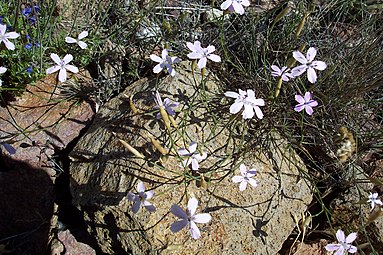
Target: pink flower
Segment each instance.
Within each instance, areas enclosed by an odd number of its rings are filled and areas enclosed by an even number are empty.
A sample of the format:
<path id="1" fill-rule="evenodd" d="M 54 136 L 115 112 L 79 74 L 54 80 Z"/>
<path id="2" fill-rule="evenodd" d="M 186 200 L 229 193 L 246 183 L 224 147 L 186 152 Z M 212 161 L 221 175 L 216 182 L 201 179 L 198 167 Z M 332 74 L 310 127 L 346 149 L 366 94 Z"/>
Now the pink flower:
<path id="1" fill-rule="evenodd" d="M 177 205 L 172 205 L 170 211 L 176 216 L 181 219 L 171 224 L 170 230 L 174 233 L 179 231 L 188 225 L 190 233 L 193 239 L 197 239 L 200 238 L 201 234 L 196 224 L 197 223 L 208 223 L 211 219 L 210 214 L 206 213 L 199 214 L 195 214 L 196 210 L 198 206 L 198 200 L 192 196 L 189 200 L 186 212 L 180 207 Z"/>
<path id="2" fill-rule="evenodd" d="M 150 212 L 154 212 L 156 209 L 154 205 L 153 206 L 150 202 L 146 201 L 150 199 L 154 196 L 154 191 L 149 191 L 145 192 L 145 187 L 143 182 L 139 182 L 137 186 L 138 195 L 137 193 L 137 195 L 131 192 L 129 192 L 127 196 L 128 200 L 134 202 L 132 209 L 133 213 L 137 213 L 142 205 L 142 203 L 146 210 Z"/>
<path id="3" fill-rule="evenodd" d="M 292 75 L 296 77 L 302 74 L 307 70 L 307 77 L 310 83 L 315 83 L 317 79 L 317 77 L 316 73 L 314 69 L 320 70 L 324 70 L 327 66 L 325 62 L 321 61 L 313 61 L 317 53 L 317 51 L 314 47 L 310 47 L 307 52 L 306 58 L 301 52 L 297 51 L 293 51 L 293 56 L 298 62 L 303 64 L 292 69 Z"/>
<path id="4" fill-rule="evenodd" d="M 52 60 L 56 63 L 56 65 L 47 69 L 46 72 L 48 74 L 55 73 L 53 72 L 59 71 L 59 81 L 62 82 L 66 81 L 67 77 L 66 69 L 73 73 L 78 73 L 78 68 L 72 65 L 67 64 L 73 60 L 73 56 L 71 54 L 67 54 L 62 61 L 57 54 L 52 53 L 51 56 Z"/>
<path id="5" fill-rule="evenodd" d="M 337 251 L 333 254 L 336 255 L 342 255 L 350 253 L 356 253 L 358 248 L 350 244 L 357 238 L 357 233 L 352 233 L 345 237 L 345 235 L 343 231 L 339 229 L 336 234 L 337 239 L 339 243 L 337 244 L 329 244 L 324 247 L 328 251 Z"/>
<path id="6" fill-rule="evenodd" d="M 303 98 L 301 95 L 295 95 L 295 99 L 299 104 L 295 106 L 294 110 L 297 112 L 299 112 L 305 109 L 306 113 L 310 115 L 314 114 L 313 113 L 313 111 L 312 107 L 316 107 L 318 104 L 318 102 L 314 100 L 312 100 L 312 95 L 310 92 L 306 92 Z"/>
<path id="7" fill-rule="evenodd" d="M 15 45 L 7 39 L 15 39 L 19 37 L 20 36 L 18 33 L 14 32 L 10 32 L 6 33 L 7 26 L 4 24 L 0 24 L 0 43 L 3 41 L 7 49 L 12 50 L 16 49 L 15 48 Z"/>
<path id="8" fill-rule="evenodd" d="M 206 67 L 207 59 L 209 59 L 215 62 L 220 62 L 221 58 L 217 55 L 211 53 L 215 51 L 215 46 L 210 45 L 206 48 L 202 48 L 200 42 L 195 40 L 194 44 L 187 42 L 187 46 L 192 52 L 187 55 L 190 59 L 199 59 L 198 63 L 198 67 L 201 69 L 205 67 Z"/>
<path id="9" fill-rule="evenodd" d="M 227 0 L 221 4 L 221 9 L 224 10 L 228 9 L 230 11 L 234 11 L 239 14 L 242 15 L 244 14 L 244 10 L 243 6 L 247 7 L 250 6 L 250 1 L 248 0 Z"/>
<path id="10" fill-rule="evenodd" d="M 241 176 L 234 176 L 231 180 L 235 183 L 240 183 L 239 189 L 241 190 L 239 191 L 243 191 L 246 189 L 248 182 L 251 186 L 256 187 L 257 185 L 257 181 L 251 178 L 254 177 L 256 174 L 256 170 L 254 169 L 249 169 L 248 171 L 246 165 L 242 164 L 240 166 Z"/>

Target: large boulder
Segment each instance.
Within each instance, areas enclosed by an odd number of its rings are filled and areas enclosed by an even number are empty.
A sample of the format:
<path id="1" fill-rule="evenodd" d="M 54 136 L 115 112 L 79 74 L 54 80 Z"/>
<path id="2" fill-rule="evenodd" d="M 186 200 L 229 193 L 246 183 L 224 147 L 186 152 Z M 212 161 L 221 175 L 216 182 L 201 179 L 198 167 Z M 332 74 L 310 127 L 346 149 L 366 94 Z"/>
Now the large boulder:
<path id="1" fill-rule="evenodd" d="M 161 252 L 167 254 L 276 254 L 295 226 L 293 215 L 299 217 L 305 211 L 312 198 L 309 186 L 303 176 L 306 169 L 298 156 L 286 142 L 275 133 L 268 131 L 262 144 L 255 145 L 244 121 L 229 114 L 227 101 L 223 96 L 223 89 L 212 74 L 206 74 L 204 78 L 198 72 L 192 72 L 189 64 L 179 63 L 175 77 L 140 80 L 131 85 L 122 93 L 101 108 L 87 134 L 83 136 L 71 154 L 71 188 L 75 204 L 83 210 L 90 234 L 95 236 L 102 251 L 108 254 L 155 254 Z M 202 235 L 200 239 L 194 240 L 186 228 L 177 233 L 172 233 L 169 226 L 178 219 L 168 211 L 174 203 L 185 209 L 189 198 L 195 196 L 199 202 L 197 213 L 209 213 L 213 218 L 208 224 L 198 224 Z M 156 111 L 153 93 L 157 88 L 162 96 L 180 102 L 179 112 L 175 118 L 178 128 L 172 127 L 170 135 L 162 121 L 155 118 Z M 131 209 L 132 203 L 125 197 L 129 191 L 135 192 L 138 180 L 144 182 L 147 190 L 154 190 L 155 196 L 150 200 L 156 207 L 156 212 L 150 213 L 143 208 L 135 215 Z M 207 158 L 201 162 L 199 170 L 195 171 L 180 166 L 182 160 L 177 153 L 178 148 L 187 148 L 190 142 L 197 142 L 199 151 L 207 152 Z M 258 187 L 249 186 L 241 193 L 238 184 L 232 182 L 233 175 L 240 175 L 239 167 L 241 163 L 257 170 Z M 165 157 L 157 151 L 150 140 L 153 136 L 169 153 Z M 125 148 L 119 139 L 124 140 L 144 156 L 138 157 Z M 130 95 L 137 111 L 133 112 L 129 99 Z"/>

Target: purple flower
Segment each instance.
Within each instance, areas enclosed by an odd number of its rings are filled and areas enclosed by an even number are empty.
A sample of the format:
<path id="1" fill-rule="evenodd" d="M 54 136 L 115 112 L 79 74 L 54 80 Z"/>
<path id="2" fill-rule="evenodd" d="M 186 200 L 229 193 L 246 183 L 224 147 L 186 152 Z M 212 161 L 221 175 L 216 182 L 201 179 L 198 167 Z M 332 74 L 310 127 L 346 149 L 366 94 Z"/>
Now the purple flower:
<path id="1" fill-rule="evenodd" d="M 171 76 L 175 76 L 176 72 L 172 66 L 172 65 L 177 63 L 180 62 L 180 59 L 176 57 L 170 57 L 167 50 L 163 48 L 162 53 L 162 58 L 153 54 L 150 55 L 151 60 L 157 62 L 158 64 L 153 68 L 153 72 L 155 73 L 159 73 L 164 69 L 162 68 L 166 68 L 168 72 Z"/>
<path id="2" fill-rule="evenodd" d="M 249 169 L 248 171 L 246 165 L 242 164 L 240 166 L 241 176 L 234 176 L 231 180 L 235 183 L 240 183 L 239 189 L 241 190 L 239 191 L 244 191 L 246 188 L 248 182 L 251 186 L 256 187 L 257 185 L 257 181 L 251 178 L 254 177 L 256 174 L 256 170 L 254 169 Z"/>
<path id="3" fill-rule="evenodd" d="M 310 115 L 314 114 L 313 113 L 313 111 L 312 107 L 316 107 L 318 104 L 318 102 L 314 100 L 312 100 L 312 95 L 310 92 L 306 92 L 303 98 L 301 95 L 295 95 L 295 99 L 299 104 L 295 106 L 294 110 L 297 112 L 299 112 L 305 109 L 306 113 Z"/>
<path id="4" fill-rule="evenodd" d="M 244 10 L 243 6 L 246 6 L 244 7 L 250 6 L 250 1 L 248 0 L 227 0 L 221 4 L 221 9 L 224 10 L 228 9 L 230 11 L 234 11 L 239 14 L 242 15 L 244 14 Z"/>
<path id="5" fill-rule="evenodd" d="M 307 70 L 307 77 L 310 83 L 315 83 L 317 79 L 317 77 L 316 73 L 314 69 L 320 70 L 324 70 L 327 66 L 325 62 L 321 61 L 313 61 L 317 53 L 317 51 L 314 47 L 310 47 L 307 52 L 306 58 L 301 52 L 297 51 L 293 51 L 293 56 L 298 62 L 303 64 L 292 69 L 292 75 L 296 77 L 302 74 Z"/>
<path id="6" fill-rule="evenodd" d="M 194 44 L 187 42 L 187 46 L 192 52 L 187 55 L 190 59 L 199 59 L 198 63 L 198 67 L 201 69 L 205 67 L 206 67 L 207 59 L 209 59 L 215 62 L 221 62 L 221 60 L 220 56 L 211 53 L 215 51 L 215 46 L 210 45 L 206 48 L 202 48 L 200 42 L 195 40 Z"/>
<path id="7" fill-rule="evenodd" d="M 177 205 L 172 205 L 170 210 L 172 214 L 181 219 L 171 224 L 170 230 L 174 233 L 179 231 L 188 225 L 190 233 L 193 239 L 197 239 L 201 237 L 201 234 L 196 224 L 197 223 L 208 223 L 211 219 L 210 214 L 206 213 L 198 214 L 196 215 L 195 213 L 198 206 L 198 200 L 193 197 L 189 199 L 187 208 L 185 212 L 182 208 Z"/>
<path id="8" fill-rule="evenodd" d="M 129 192 L 127 196 L 128 200 L 134 202 L 132 209 L 133 213 L 137 213 L 142 205 L 142 203 L 146 210 L 150 212 L 154 212 L 156 209 L 154 205 L 153 206 L 150 202 L 146 201 L 150 199 L 154 196 L 154 191 L 149 191 L 145 192 L 145 187 L 143 182 L 139 182 L 137 186 L 138 195 L 137 193 L 137 195 L 131 192 Z"/>
<path id="9" fill-rule="evenodd" d="M 291 72 L 290 74 L 290 69 L 286 66 L 284 66 L 280 69 L 278 66 L 274 65 L 273 65 L 270 67 L 274 70 L 271 72 L 272 76 L 277 77 L 281 77 L 283 81 L 289 81 L 290 78 L 294 78 L 294 77 Z"/>
<path id="10" fill-rule="evenodd" d="M 343 231 L 339 229 L 336 234 L 337 239 L 339 243 L 337 244 L 329 244 L 324 247 L 328 251 L 337 251 L 333 254 L 336 255 L 342 255 L 350 253 L 356 253 L 358 248 L 350 244 L 357 238 L 357 233 L 352 233 L 345 237 L 345 235 Z"/>
<path id="11" fill-rule="evenodd" d="M 373 210 L 376 204 L 381 205 L 379 206 L 383 206 L 383 205 L 382 201 L 377 197 L 379 196 L 378 193 L 369 193 L 371 194 L 367 197 L 369 198 L 367 202 L 370 202 L 371 204 L 371 211 Z"/>
<path id="12" fill-rule="evenodd" d="M 161 107 L 163 107 L 169 115 L 174 116 L 176 113 L 173 108 L 177 107 L 179 104 L 179 102 L 172 102 L 169 98 L 165 98 L 163 103 L 158 91 L 156 91 L 155 96 L 156 105 L 155 108 L 158 109 Z M 161 114 L 157 112 L 156 116 L 157 120 L 161 118 Z"/>

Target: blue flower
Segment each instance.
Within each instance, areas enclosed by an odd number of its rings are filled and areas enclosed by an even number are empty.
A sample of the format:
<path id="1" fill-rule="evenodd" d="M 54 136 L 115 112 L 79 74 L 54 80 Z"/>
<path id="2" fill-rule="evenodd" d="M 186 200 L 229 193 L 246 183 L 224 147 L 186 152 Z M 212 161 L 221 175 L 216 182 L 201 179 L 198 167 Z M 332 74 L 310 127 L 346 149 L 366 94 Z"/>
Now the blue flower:
<path id="1" fill-rule="evenodd" d="M 29 41 L 25 46 L 26 49 L 29 50 L 32 48 L 32 45 Z"/>
<path id="2" fill-rule="evenodd" d="M 27 73 L 31 74 L 33 70 L 32 66 L 29 66 L 26 70 Z"/>

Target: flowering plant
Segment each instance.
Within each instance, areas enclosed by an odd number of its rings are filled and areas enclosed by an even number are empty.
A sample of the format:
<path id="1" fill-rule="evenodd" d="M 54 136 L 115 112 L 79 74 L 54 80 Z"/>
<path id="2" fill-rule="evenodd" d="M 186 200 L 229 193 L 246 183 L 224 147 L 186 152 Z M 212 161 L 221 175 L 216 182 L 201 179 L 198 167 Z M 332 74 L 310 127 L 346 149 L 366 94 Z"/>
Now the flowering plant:
<path id="1" fill-rule="evenodd" d="M 343 231 L 339 229 L 336 234 L 337 239 L 339 243 L 337 244 L 329 244 L 324 247 L 328 251 L 337 251 L 333 254 L 336 255 L 341 255 L 349 253 L 356 253 L 358 248 L 350 244 L 357 238 L 357 233 L 353 233 L 349 234 L 346 238 Z"/>
<path id="2" fill-rule="evenodd" d="M 234 92 L 230 91 L 224 93 L 224 95 L 228 97 L 235 98 L 235 102 L 231 105 L 230 109 L 230 113 L 234 114 L 238 113 L 244 106 L 244 110 L 242 114 L 244 120 L 245 119 L 250 119 L 254 116 L 254 112 L 258 118 L 262 119 L 264 115 L 263 114 L 260 108 L 260 106 L 264 106 L 265 104 L 264 100 L 255 98 L 255 93 L 253 90 L 249 89 L 246 91 L 239 89 L 239 93 Z"/>
<path id="3" fill-rule="evenodd" d="M 299 112 L 305 109 L 306 113 L 310 115 L 314 114 L 313 113 L 313 107 L 316 107 L 318 104 L 318 102 L 312 99 L 312 95 L 310 92 L 306 92 L 304 96 L 304 97 L 300 95 L 295 95 L 295 99 L 299 104 L 294 107 L 295 112 Z"/>
<path id="4" fill-rule="evenodd" d="M 205 68 L 207 63 L 207 59 L 209 59 L 215 62 L 221 62 L 221 60 L 220 56 L 211 53 L 215 51 L 215 47 L 211 45 L 205 48 L 201 47 L 201 43 L 199 41 L 195 41 L 193 44 L 189 42 L 187 42 L 187 46 L 192 52 L 187 55 L 190 59 L 199 59 L 198 64 L 199 69 Z"/>
<path id="5" fill-rule="evenodd" d="M 177 232 L 184 228 L 184 227 L 189 226 L 189 230 L 191 235 L 193 239 L 198 239 L 201 235 L 200 231 L 195 223 L 208 223 L 211 219 L 210 214 L 206 213 L 199 214 L 195 214 L 196 210 L 198 206 L 198 200 L 193 197 L 189 199 L 186 211 L 186 213 L 182 208 L 177 205 L 172 205 L 170 210 L 172 214 L 176 215 L 180 219 L 172 224 L 170 228 L 173 233 Z"/>
<path id="6" fill-rule="evenodd" d="M 156 209 L 154 205 L 147 201 L 147 200 L 151 199 L 154 195 L 154 191 L 149 191 L 145 192 L 145 187 L 143 182 L 139 182 L 137 186 L 138 195 L 131 192 L 128 193 L 127 197 L 130 201 L 134 202 L 132 209 L 133 213 L 137 213 L 142 205 L 144 206 L 146 210 L 150 212 L 154 212 Z"/>

